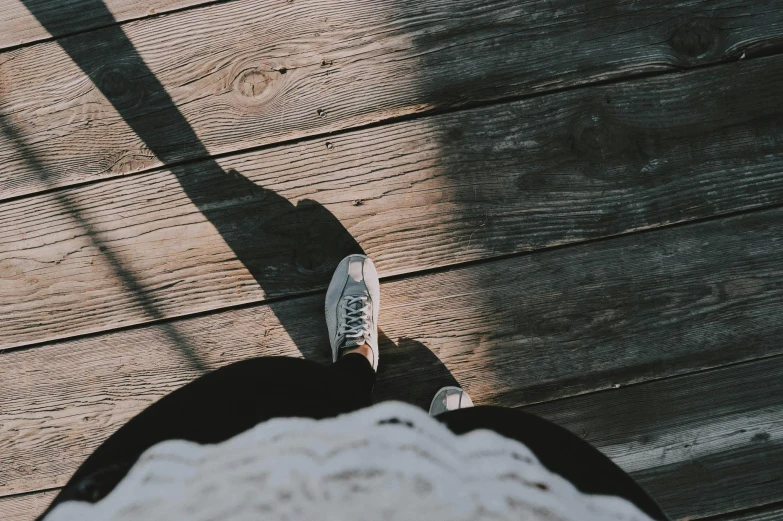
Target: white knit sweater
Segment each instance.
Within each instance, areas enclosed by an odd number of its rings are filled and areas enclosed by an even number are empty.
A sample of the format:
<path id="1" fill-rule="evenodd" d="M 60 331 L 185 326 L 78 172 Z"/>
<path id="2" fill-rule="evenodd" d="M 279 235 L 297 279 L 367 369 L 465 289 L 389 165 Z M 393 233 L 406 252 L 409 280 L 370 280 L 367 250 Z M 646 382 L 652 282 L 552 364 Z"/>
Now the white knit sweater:
<path id="1" fill-rule="evenodd" d="M 484 429 L 458 437 L 418 408 L 398 402 L 387 402 L 336 418 L 322 421 L 290 418 L 270 420 L 217 445 L 200 445 L 179 440 L 165 441 L 147 450 L 121 483 L 106 498 L 94 504 L 71 501 L 62 503 L 47 516 L 46 521 L 191 521 L 307 520 L 332 521 L 373 520 L 432 521 L 481 520 L 580 521 L 603 520 L 650 520 L 626 499 L 582 494 L 571 483 L 545 469 L 526 446 Z"/>

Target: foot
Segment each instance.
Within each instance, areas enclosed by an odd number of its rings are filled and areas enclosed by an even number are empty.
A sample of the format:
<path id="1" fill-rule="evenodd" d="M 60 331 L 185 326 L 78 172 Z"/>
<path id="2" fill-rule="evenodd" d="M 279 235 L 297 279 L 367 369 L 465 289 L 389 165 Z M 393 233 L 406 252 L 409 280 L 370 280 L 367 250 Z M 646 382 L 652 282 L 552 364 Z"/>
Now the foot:
<path id="1" fill-rule="evenodd" d="M 377 324 L 380 304 L 379 279 L 373 263 L 366 255 L 350 255 L 341 261 L 334 274 L 326 294 L 325 313 L 334 362 L 336 362 L 344 352 L 365 345 L 369 347 L 368 359 L 376 372 L 378 364 L 378 333 Z"/>
<path id="2" fill-rule="evenodd" d="M 440 389 L 436 394 L 431 403 L 429 411 L 429 415 L 433 417 L 445 412 L 465 408 L 473 407 L 473 403 L 470 397 L 465 391 L 458 387 L 448 386 Z"/>

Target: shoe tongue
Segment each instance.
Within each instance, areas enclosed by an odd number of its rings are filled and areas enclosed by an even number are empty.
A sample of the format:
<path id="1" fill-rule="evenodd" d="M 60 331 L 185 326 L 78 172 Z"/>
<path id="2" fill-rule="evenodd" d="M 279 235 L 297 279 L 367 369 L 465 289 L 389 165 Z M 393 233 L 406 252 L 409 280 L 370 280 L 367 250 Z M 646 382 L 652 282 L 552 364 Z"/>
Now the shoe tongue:
<path id="1" fill-rule="evenodd" d="M 367 294 L 367 289 L 363 277 L 363 260 L 353 260 L 349 263 L 348 270 L 348 277 L 343 292 L 343 296 L 363 296 Z"/>
<path id="2" fill-rule="evenodd" d="M 350 296 L 354 297 L 365 296 L 367 295 L 367 290 L 364 284 L 350 280 L 349 280 L 345 287 L 343 291 L 343 296 Z"/>
<path id="3" fill-rule="evenodd" d="M 351 279 L 356 282 L 362 282 L 363 278 L 363 268 L 364 260 L 360 259 L 353 259 L 349 262 L 348 269 L 348 273 Z"/>
<path id="4" fill-rule="evenodd" d="M 366 340 L 363 336 L 358 338 L 344 338 L 341 344 L 342 349 L 357 347 L 358 346 L 366 343 Z M 357 301 L 351 303 L 346 305 L 347 308 L 353 311 L 356 311 L 362 308 L 366 304 L 358 299 Z"/>
<path id="5" fill-rule="evenodd" d="M 362 300 L 357 300 L 353 302 L 347 302 L 345 303 L 345 307 L 352 312 L 356 312 L 366 305 L 365 304 Z M 353 297 L 358 295 L 346 295 L 346 297 Z"/>

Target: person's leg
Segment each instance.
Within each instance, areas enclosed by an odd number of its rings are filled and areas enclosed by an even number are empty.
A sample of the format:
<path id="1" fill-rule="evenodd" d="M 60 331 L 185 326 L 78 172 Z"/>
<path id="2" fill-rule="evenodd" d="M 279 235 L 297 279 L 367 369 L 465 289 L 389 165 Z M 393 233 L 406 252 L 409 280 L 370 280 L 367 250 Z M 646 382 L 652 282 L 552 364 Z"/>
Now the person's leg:
<path id="1" fill-rule="evenodd" d="M 371 405 L 371 393 L 376 373 L 364 355 L 352 353 L 342 357 L 330 367 L 299 359 L 281 357 L 259 358 L 242 361 L 219 369 L 201 377 L 161 399 L 132 419 L 104 442 L 78 469 L 47 511 L 60 502 L 71 499 L 94 502 L 106 496 L 124 476 L 142 453 L 151 446 L 168 439 L 181 439 L 204 444 L 221 442 L 262 422 L 275 417 L 305 417 L 319 419 L 353 411 Z"/>
<path id="2" fill-rule="evenodd" d="M 223 441 L 260 423 L 275 417 L 307 417 L 317 419 L 331 417 L 371 405 L 371 395 L 378 363 L 378 321 L 380 294 L 378 275 L 371 260 L 363 255 L 348 255 L 337 267 L 327 292 L 325 311 L 334 364 L 328 368 L 309 361 L 290 358 L 258 358 L 235 363 L 206 375 L 165 397 L 135 417 L 102 444 L 82 465 L 50 506 L 47 512 L 60 502 L 72 499 L 95 502 L 108 494 L 125 475 L 141 454 L 152 445 L 168 439 L 181 439 L 204 444 Z"/>
<path id="3" fill-rule="evenodd" d="M 607 457 L 588 443 L 568 430 L 536 416 L 517 410 L 498 407 L 482 406 L 449 411 L 435 417 L 456 434 L 462 434 L 478 429 L 489 429 L 509 438 L 517 440 L 526 445 L 549 470 L 568 480 L 583 493 L 620 496 L 631 502 L 653 519 L 666 520 L 665 514 L 641 487 L 634 480 Z"/>
<path id="4" fill-rule="evenodd" d="M 361 351 L 343 353 L 338 361 L 331 366 L 331 370 L 353 381 L 357 384 L 361 394 L 370 397 L 376 380 L 376 373 L 368 356 Z"/>

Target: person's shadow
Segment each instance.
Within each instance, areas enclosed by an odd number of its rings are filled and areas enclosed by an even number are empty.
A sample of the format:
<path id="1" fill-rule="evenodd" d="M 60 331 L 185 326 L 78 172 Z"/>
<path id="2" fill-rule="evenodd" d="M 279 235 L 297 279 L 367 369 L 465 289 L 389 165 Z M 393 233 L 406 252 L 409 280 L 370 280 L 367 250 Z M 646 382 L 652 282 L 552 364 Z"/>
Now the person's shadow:
<path id="1" fill-rule="evenodd" d="M 134 47 L 102 0 L 86 0 L 53 10 L 48 8 L 48 0 L 22 0 L 25 6 L 51 34 L 57 34 L 65 17 L 71 26 L 108 26 L 103 29 L 55 40 L 90 79 L 149 150 L 174 173 L 184 192 L 215 228 L 269 298 L 325 287 L 339 261 L 349 254 L 364 252 L 358 243 L 332 213 L 315 201 L 300 201 L 296 206 L 276 193 L 258 186 L 235 170 L 224 171 L 213 159 L 184 116 Z M 455 381 L 447 369 L 429 349 L 414 340 L 402 339 L 399 346 L 381 334 L 381 370 L 376 394 L 381 399 L 394 397 L 424 406 L 440 385 L 456 385 Z M 153 300 L 106 246 L 101 246 L 124 286 L 133 292 L 152 319 L 161 318 Z M 288 318 L 286 313 L 275 313 L 303 356 L 311 355 L 312 326 L 307 328 Z M 169 335 L 195 369 L 204 370 L 197 353 L 173 331 Z M 44 178 L 50 175 L 28 152 L 27 162 Z M 62 204 L 73 214 L 79 215 L 79 207 L 63 197 Z M 321 325 L 323 341 L 327 343 L 325 326 Z M 382 368 L 388 365 L 396 369 L 387 373 Z M 185 161 L 193 158 L 204 158 L 199 161 Z"/>

